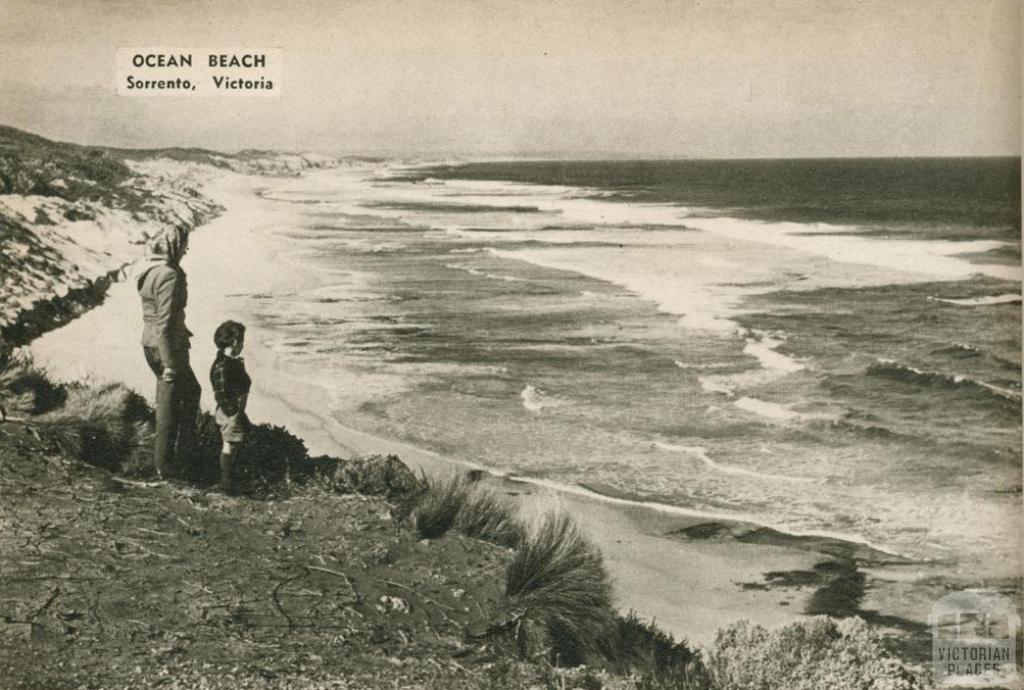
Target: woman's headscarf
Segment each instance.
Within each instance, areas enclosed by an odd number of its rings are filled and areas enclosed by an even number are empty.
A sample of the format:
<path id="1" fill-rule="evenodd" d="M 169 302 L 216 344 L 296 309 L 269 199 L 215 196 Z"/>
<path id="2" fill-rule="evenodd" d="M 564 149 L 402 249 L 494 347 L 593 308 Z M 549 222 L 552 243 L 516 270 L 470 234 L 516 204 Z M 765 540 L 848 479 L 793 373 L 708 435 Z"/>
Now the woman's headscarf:
<path id="1" fill-rule="evenodd" d="M 147 248 L 147 259 L 162 259 L 172 264 L 177 264 L 183 255 L 188 243 L 188 230 L 183 226 L 177 226 L 155 236 L 148 241 Z"/>

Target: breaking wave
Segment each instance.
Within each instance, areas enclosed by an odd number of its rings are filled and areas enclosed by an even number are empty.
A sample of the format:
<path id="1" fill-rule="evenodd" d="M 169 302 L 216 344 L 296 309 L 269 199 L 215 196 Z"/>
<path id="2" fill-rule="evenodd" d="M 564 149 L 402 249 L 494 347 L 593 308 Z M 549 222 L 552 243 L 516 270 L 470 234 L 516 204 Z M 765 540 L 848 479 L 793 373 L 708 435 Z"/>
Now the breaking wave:
<path id="1" fill-rule="evenodd" d="M 989 306 L 1003 304 L 1021 303 L 1022 297 L 1020 294 L 1008 293 L 1004 294 L 978 297 L 968 298 L 942 298 L 931 296 L 928 299 L 939 302 L 961 306 Z"/>
<path id="2" fill-rule="evenodd" d="M 948 374 L 926 371 L 888 359 L 880 359 L 866 369 L 867 375 L 922 387 L 960 391 L 998 402 L 1002 405 L 1013 403 L 1019 408 L 1022 396 L 1021 391 L 998 386 L 957 374 Z"/>

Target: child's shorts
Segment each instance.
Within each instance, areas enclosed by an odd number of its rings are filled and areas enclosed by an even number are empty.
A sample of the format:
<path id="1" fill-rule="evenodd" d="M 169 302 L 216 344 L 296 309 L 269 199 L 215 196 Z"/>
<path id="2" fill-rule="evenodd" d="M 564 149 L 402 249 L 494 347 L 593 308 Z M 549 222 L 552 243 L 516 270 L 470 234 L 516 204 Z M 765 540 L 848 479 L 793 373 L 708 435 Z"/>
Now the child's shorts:
<path id="1" fill-rule="evenodd" d="M 244 411 L 241 411 L 234 415 L 226 415 L 218 405 L 215 411 L 215 419 L 220 428 L 223 443 L 239 443 L 244 442 L 250 423 Z"/>

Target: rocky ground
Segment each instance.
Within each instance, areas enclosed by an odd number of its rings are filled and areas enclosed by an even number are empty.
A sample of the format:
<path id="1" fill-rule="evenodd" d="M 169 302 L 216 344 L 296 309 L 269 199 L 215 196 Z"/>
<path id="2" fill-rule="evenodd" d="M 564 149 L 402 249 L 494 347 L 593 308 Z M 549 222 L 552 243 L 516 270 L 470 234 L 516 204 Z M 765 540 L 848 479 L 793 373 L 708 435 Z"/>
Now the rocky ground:
<path id="1" fill-rule="evenodd" d="M 0 426 L 0 676 L 3 688 L 238 687 L 479 687 L 489 674 L 513 673 L 510 658 L 470 638 L 469 631 L 485 629 L 499 604 L 508 549 L 453 533 L 436 540 L 421 540 L 385 498 L 307 490 L 285 499 L 237 498 L 180 484 L 133 482 L 63 457 L 21 423 Z"/>

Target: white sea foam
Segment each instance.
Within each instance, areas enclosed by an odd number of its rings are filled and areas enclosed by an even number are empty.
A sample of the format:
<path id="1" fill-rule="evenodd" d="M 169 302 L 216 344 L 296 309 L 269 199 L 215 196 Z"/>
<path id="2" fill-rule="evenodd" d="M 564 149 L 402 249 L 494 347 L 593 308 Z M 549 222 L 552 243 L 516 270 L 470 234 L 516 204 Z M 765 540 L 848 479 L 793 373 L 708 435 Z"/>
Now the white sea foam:
<path id="1" fill-rule="evenodd" d="M 806 367 L 793 358 L 777 352 L 776 348 L 783 344 L 783 340 L 765 335 L 758 338 L 748 338 L 744 353 L 756 358 L 764 368 L 784 373 L 791 373 L 802 370 Z"/>
<path id="2" fill-rule="evenodd" d="M 546 408 L 558 407 L 564 405 L 565 401 L 549 396 L 546 392 L 531 385 L 528 383 L 520 393 L 523 407 L 530 412 L 537 413 Z"/>
<path id="3" fill-rule="evenodd" d="M 628 248 L 610 247 L 557 247 L 537 249 L 496 249 L 493 253 L 496 257 L 524 261 L 549 268 L 572 271 L 614 283 L 654 302 L 661 311 L 678 316 L 683 327 L 729 335 L 737 331 L 737 324 L 729 318 L 734 313 L 741 296 L 740 291 L 718 285 L 744 269 L 727 258 L 693 250 L 686 244 L 664 247 L 630 245 L 629 237 L 622 235 L 617 238 Z"/>
<path id="4" fill-rule="evenodd" d="M 962 306 L 988 306 L 1001 304 L 1020 303 L 1022 300 L 1022 295 L 1013 293 L 961 299 L 951 298 L 942 298 L 931 296 L 928 297 L 929 300 Z"/>
<path id="5" fill-rule="evenodd" d="M 784 342 L 778 334 L 773 336 L 765 333 L 749 331 L 743 353 L 758 360 L 760 367 L 731 374 L 714 374 L 698 377 L 698 381 L 705 392 L 721 393 L 733 398 L 737 391 L 766 384 L 805 369 L 805 365 L 793 358 L 775 351 Z"/>
<path id="6" fill-rule="evenodd" d="M 725 381 L 725 377 L 717 376 L 707 376 L 705 377 L 698 377 L 698 382 L 704 391 L 710 393 L 721 393 L 731 398 L 734 394 L 734 387 L 730 385 Z"/>
<path id="7" fill-rule="evenodd" d="M 736 407 L 766 418 L 778 420 L 790 420 L 799 419 L 803 417 L 801 413 L 793 411 L 787 406 L 781 404 L 769 402 L 755 398 L 744 396 L 733 402 Z"/>
<path id="8" fill-rule="evenodd" d="M 759 479 L 766 479 L 789 482 L 808 483 L 819 483 L 821 479 L 804 477 L 794 477 L 760 472 L 741 467 L 721 464 L 711 458 L 704 447 L 672 444 L 661 442 L 654 442 L 654 446 L 670 452 L 687 454 L 698 459 L 711 469 L 722 473 L 749 477 Z"/>
<path id="9" fill-rule="evenodd" d="M 681 369 L 688 370 L 711 370 L 731 367 L 735 364 L 722 362 L 700 363 L 691 363 L 676 359 L 674 362 L 675 366 Z"/>
<path id="10" fill-rule="evenodd" d="M 687 225 L 723 236 L 775 245 L 826 257 L 838 263 L 859 264 L 888 269 L 905 274 L 918 274 L 939 279 L 964 279 L 978 273 L 998 278 L 1019 281 L 1024 273 L 1019 266 L 973 263 L 960 255 L 988 252 L 1003 247 L 1006 243 L 993 240 L 955 241 L 880 238 L 856 235 L 857 226 L 843 226 L 818 223 L 767 222 L 726 217 L 689 219 Z"/>

